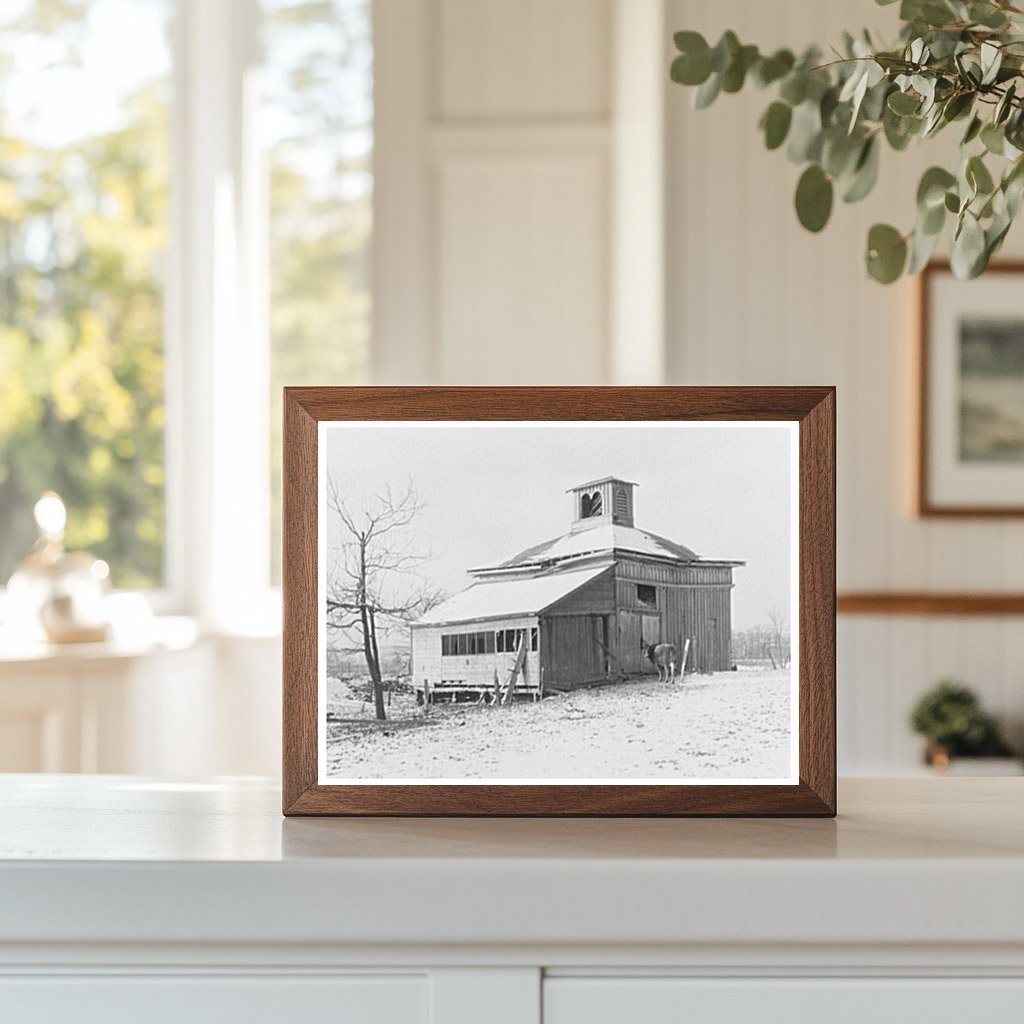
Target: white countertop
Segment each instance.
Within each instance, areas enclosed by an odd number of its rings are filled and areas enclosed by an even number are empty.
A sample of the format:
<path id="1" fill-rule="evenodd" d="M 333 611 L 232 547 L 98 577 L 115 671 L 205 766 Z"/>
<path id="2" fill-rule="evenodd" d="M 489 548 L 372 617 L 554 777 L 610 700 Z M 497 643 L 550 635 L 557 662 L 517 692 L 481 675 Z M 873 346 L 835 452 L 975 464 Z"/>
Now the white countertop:
<path id="1" fill-rule="evenodd" d="M 244 778 L 183 783 L 125 776 L 0 776 L 0 942 L 311 942 L 466 946 L 524 944 L 837 943 L 1024 944 L 1024 779 L 951 778 L 841 781 L 838 820 L 282 819 L 277 784 Z"/>

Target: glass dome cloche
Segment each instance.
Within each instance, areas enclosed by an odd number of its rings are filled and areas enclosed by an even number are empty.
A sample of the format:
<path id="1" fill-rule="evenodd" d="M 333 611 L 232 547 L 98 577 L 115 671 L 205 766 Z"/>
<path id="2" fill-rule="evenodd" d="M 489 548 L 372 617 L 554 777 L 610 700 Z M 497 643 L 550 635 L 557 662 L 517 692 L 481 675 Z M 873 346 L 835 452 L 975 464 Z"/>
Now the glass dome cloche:
<path id="1" fill-rule="evenodd" d="M 111 632 L 105 604 L 109 588 L 109 569 L 106 562 L 84 552 L 66 552 L 63 541 L 67 515 L 64 501 L 53 491 L 43 494 L 34 506 L 34 515 L 40 536 L 31 551 L 19 564 L 8 583 L 7 597 L 8 615 L 7 628 L 22 631 L 22 640 L 46 640 L 52 643 L 83 643 L 105 641 Z"/>

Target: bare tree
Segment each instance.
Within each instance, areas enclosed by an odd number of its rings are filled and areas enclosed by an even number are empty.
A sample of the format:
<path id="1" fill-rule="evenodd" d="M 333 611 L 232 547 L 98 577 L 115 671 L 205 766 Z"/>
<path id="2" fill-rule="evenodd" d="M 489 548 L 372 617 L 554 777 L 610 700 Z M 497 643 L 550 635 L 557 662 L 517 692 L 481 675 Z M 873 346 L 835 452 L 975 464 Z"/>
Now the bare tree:
<path id="1" fill-rule="evenodd" d="M 768 614 L 772 636 L 779 658 L 779 666 L 784 667 L 790 663 L 790 641 L 785 613 L 774 607 Z"/>
<path id="2" fill-rule="evenodd" d="M 406 625 L 440 601 L 440 593 L 429 587 L 418 571 L 427 556 L 409 548 L 407 530 L 422 509 L 411 483 L 398 496 L 388 487 L 358 509 L 342 501 L 334 478 L 327 475 L 327 506 L 342 523 L 343 540 L 330 554 L 327 574 L 326 625 L 341 640 L 335 651 L 361 655 L 370 675 L 377 719 L 386 719 L 380 642 L 389 631 Z"/>

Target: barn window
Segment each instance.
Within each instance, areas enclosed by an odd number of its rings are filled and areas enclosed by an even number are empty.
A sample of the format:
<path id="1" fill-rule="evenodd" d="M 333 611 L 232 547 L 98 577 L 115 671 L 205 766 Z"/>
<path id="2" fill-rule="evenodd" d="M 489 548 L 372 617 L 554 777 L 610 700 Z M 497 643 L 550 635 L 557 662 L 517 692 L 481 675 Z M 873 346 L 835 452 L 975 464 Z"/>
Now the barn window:
<path id="1" fill-rule="evenodd" d="M 595 517 L 602 516 L 602 497 L 601 492 L 596 491 L 589 495 L 585 493 L 581 495 L 581 502 L 580 519 Z"/>
<path id="2" fill-rule="evenodd" d="M 620 487 L 615 490 L 614 509 L 616 514 L 623 517 L 628 517 L 629 513 L 629 498 L 627 488 Z"/>
<path id="3" fill-rule="evenodd" d="M 653 585 L 638 584 L 636 589 L 637 591 L 637 599 L 640 604 L 650 607 L 655 607 L 657 604 L 657 596 L 656 589 Z"/>
<path id="4" fill-rule="evenodd" d="M 484 653 L 495 653 L 495 636 L 494 632 L 488 632 L 484 634 Z"/>
<path id="5" fill-rule="evenodd" d="M 451 635 L 441 635 L 441 650 L 442 656 L 446 656 L 450 655 L 451 641 Z"/>
<path id="6" fill-rule="evenodd" d="M 459 655 L 466 655 L 468 652 L 468 634 L 457 634 L 457 648 L 456 653 Z"/>
<path id="7" fill-rule="evenodd" d="M 538 628 L 534 626 L 531 630 L 531 639 L 530 650 L 536 652 L 538 649 Z"/>

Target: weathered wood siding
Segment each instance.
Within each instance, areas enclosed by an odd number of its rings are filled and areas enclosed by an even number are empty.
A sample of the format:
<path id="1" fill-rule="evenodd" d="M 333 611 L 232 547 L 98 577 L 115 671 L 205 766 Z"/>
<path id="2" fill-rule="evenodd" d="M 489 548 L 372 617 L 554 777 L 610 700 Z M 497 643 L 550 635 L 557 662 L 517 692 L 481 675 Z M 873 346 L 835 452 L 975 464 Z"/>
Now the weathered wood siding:
<path id="1" fill-rule="evenodd" d="M 606 654 L 601 645 L 611 646 L 607 635 L 610 616 L 600 615 L 557 615 L 542 617 L 541 648 L 545 689 L 571 689 L 602 680 L 607 676 Z"/>
<path id="2" fill-rule="evenodd" d="M 565 597 L 545 611 L 544 617 L 568 615 L 599 614 L 610 614 L 615 611 L 616 597 L 616 586 L 614 576 L 614 568 L 610 567 L 606 573 Z"/>
<path id="3" fill-rule="evenodd" d="M 688 668 L 700 672 L 722 671 L 731 668 L 731 605 L 732 569 L 728 566 L 674 566 L 639 560 L 623 559 L 616 564 L 616 601 L 620 619 L 617 634 L 620 644 L 618 656 L 629 664 L 633 656 L 632 646 L 639 643 L 634 635 L 635 615 L 642 612 L 646 616 L 657 613 L 660 624 L 659 642 L 675 642 L 681 653 L 687 637 L 691 640 Z M 652 607 L 639 601 L 636 584 L 654 585 L 656 605 Z"/>
<path id="4" fill-rule="evenodd" d="M 412 683 L 421 690 L 426 680 L 432 687 L 447 681 L 465 683 L 467 689 L 484 689 L 492 687 L 495 670 L 503 686 L 515 662 L 515 652 L 501 652 L 461 655 L 442 655 L 442 634 L 520 629 L 530 630 L 539 626 L 537 616 L 495 620 L 469 621 L 439 626 L 412 626 Z M 517 688 L 537 689 L 540 679 L 540 651 L 528 651 L 524 667 L 524 675 L 517 683 Z"/>

